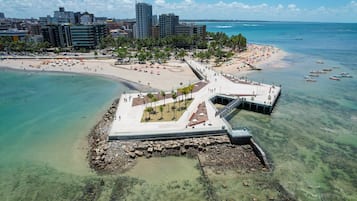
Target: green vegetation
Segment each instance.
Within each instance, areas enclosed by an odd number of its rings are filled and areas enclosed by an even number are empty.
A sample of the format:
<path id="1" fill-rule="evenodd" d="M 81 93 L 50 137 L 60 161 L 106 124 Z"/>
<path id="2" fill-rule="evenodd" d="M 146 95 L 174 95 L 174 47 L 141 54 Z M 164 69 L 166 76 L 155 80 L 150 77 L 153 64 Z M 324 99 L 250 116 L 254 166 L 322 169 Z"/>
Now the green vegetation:
<path id="1" fill-rule="evenodd" d="M 130 63 L 131 58 L 136 58 L 141 63 L 145 63 L 148 61 L 161 63 L 166 61 L 173 57 L 183 60 L 185 56 L 193 56 L 200 59 L 201 61 L 210 60 L 213 56 L 217 64 L 221 62 L 229 60 L 236 52 L 246 51 L 247 42 L 246 38 L 241 34 L 235 35 L 229 37 L 224 33 L 218 33 L 208 33 L 208 38 L 211 40 L 204 39 L 197 36 L 185 36 L 183 35 L 171 36 L 160 39 L 149 38 L 145 39 L 132 39 L 120 37 L 115 39 L 110 36 L 107 37 L 102 40 L 100 47 L 105 48 L 112 48 L 117 54 L 119 60 L 127 59 Z M 188 52 L 193 51 L 193 55 Z"/>
<path id="2" fill-rule="evenodd" d="M 156 102 L 160 99 L 156 96 L 151 93 L 149 93 L 145 96 L 149 99 L 150 104 L 146 107 L 142 118 L 142 122 L 147 122 L 166 121 L 170 121 L 174 120 L 179 119 L 186 110 L 188 106 L 192 103 L 192 95 L 194 89 L 194 85 L 190 83 L 190 85 L 177 89 L 177 92 L 173 91 L 172 90 L 171 94 L 167 94 L 163 91 L 161 91 L 159 95 L 161 95 L 164 99 L 163 98 L 164 104 L 162 105 L 156 106 Z M 172 99 L 173 97 L 174 102 L 169 104 L 165 104 L 166 98 L 167 95 L 171 95 Z M 177 97 L 179 97 L 179 95 L 183 95 L 182 99 L 177 101 Z M 187 96 L 190 92 L 191 94 L 191 98 L 189 99 L 188 100 Z M 168 108 L 165 112 L 164 108 L 166 107 Z M 178 108 L 177 106 L 176 104 L 178 104 Z M 180 104 L 183 103 L 183 105 Z"/>
<path id="3" fill-rule="evenodd" d="M 37 52 L 45 52 L 48 47 L 49 49 L 50 45 L 48 42 L 35 43 L 35 42 L 15 41 L 13 41 L 11 37 L 0 37 L 0 51 L 4 51 L 25 52 L 32 52 L 30 53 Z"/>
<path id="4" fill-rule="evenodd" d="M 219 63 L 230 60 L 233 56 L 234 56 L 235 52 L 241 52 L 246 50 L 247 45 L 247 41 L 245 37 L 241 34 L 235 35 L 229 37 L 224 33 L 219 32 L 217 33 L 209 33 L 209 37 L 213 40 L 209 43 L 207 49 L 200 51 L 195 52 L 193 56 L 200 59 L 202 63 L 205 59 L 207 61 L 214 57 L 215 62 L 218 67 Z"/>
<path id="5" fill-rule="evenodd" d="M 166 104 L 165 107 L 166 106 L 171 109 L 166 111 L 164 109 L 164 105 L 163 105 L 155 106 L 154 107 L 148 106 L 143 114 L 141 122 L 152 122 L 169 121 L 173 121 L 179 119 L 183 114 L 192 102 L 194 100 L 190 99 L 188 100 L 175 101 L 172 103 Z M 185 103 L 181 105 L 182 102 L 186 102 Z M 176 106 L 179 105 L 178 107 Z"/>

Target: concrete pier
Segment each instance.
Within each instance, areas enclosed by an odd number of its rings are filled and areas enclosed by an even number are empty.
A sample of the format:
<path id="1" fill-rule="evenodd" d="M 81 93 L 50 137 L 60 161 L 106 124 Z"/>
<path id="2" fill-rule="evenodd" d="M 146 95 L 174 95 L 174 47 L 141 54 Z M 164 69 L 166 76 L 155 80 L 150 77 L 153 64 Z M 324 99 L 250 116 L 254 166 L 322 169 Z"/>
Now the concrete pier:
<path id="1" fill-rule="evenodd" d="M 242 129 L 234 130 L 225 118 L 236 109 L 245 109 L 270 115 L 281 93 L 281 88 L 277 86 L 260 83 L 238 78 L 231 75 L 219 73 L 200 63 L 192 60 L 186 59 L 186 61 L 195 73 L 204 83 L 195 83 L 194 86 L 204 86 L 192 94 L 193 101 L 180 118 L 174 121 L 164 122 L 141 122 L 146 106 L 145 104 L 133 106 L 132 102 L 134 98 L 138 97 L 140 98 L 146 96 L 146 94 L 136 93 L 122 95 L 119 102 L 116 118 L 113 123 L 109 136 L 109 140 L 127 140 L 134 139 L 138 140 L 153 139 L 170 139 L 212 135 L 216 135 L 224 133 L 228 134 L 232 142 L 241 143 L 251 138 L 249 131 Z M 205 103 L 207 111 L 205 115 L 207 120 L 191 127 L 189 121 L 201 103 Z M 155 102 L 156 106 L 167 104 L 176 101 L 171 98 Z M 226 106 L 222 109 L 218 110 L 215 106 L 218 103 Z M 184 97 L 179 97 L 176 99 L 181 99 Z"/>

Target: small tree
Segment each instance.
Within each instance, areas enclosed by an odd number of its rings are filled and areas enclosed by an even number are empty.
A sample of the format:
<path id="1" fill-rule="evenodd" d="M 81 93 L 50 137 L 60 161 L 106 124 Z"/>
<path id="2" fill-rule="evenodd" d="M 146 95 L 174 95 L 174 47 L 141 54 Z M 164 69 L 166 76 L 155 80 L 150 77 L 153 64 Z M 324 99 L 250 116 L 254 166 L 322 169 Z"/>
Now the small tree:
<path id="1" fill-rule="evenodd" d="M 164 108 L 163 105 L 160 105 L 159 108 L 161 115 L 160 120 L 163 119 L 163 112 Z"/>
<path id="2" fill-rule="evenodd" d="M 183 89 L 182 87 L 182 94 L 183 94 L 185 99 L 184 100 L 185 106 L 185 110 L 187 106 L 187 95 L 189 91 L 189 88 L 188 87 L 184 87 Z"/>
<path id="3" fill-rule="evenodd" d="M 163 91 L 160 92 L 161 96 L 165 97 L 164 98 L 164 105 L 167 105 L 165 103 L 166 93 Z"/>
<path id="4" fill-rule="evenodd" d="M 154 95 L 151 99 L 151 101 L 155 103 L 154 105 L 155 105 L 156 108 L 156 103 L 158 100 L 159 99 L 155 96 Z M 155 110 L 155 112 L 156 112 L 156 111 Z"/>
<path id="5" fill-rule="evenodd" d="M 150 120 L 151 118 L 151 114 L 153 110 L 153 108 L 152 107 L 148 107 L 144 110 L 148 113 L 148 118 L 145 120 Z"/>
<path id="6" fill-rule="evenodd" d="M 151 108 L 152 106 L 152 102 L 153 94 L 151 93 L 149 93 L 146 95 L 151 104 Z"/>
<path id="7" fill-rule="evenodd" d="M 174 101 L 174 106 L 171 108 L 174 112 L 174 118 L 173 119 L 177 118 L 176 117 L 176 108 L 175 104 L 176 104 L 177 93 L 176 92 L 172 92 L 172 97 Z"/>
<path id="8" fill-rule="evenodd" d="M 192 100 L 192 95 L 194 88 L 194 84 L 190 84 L 188 87 L 188 90 L 191 94 L 191 98 Z"/>

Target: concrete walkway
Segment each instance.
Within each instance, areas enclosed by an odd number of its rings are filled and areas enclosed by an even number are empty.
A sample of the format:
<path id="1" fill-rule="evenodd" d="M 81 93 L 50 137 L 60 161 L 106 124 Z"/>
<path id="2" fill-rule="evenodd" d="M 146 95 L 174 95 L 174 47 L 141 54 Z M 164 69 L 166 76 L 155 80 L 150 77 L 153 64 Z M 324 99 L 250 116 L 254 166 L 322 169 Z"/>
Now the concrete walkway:
<path id="1" fill-rule="evenodd" d="M 221 134 L 227 132 L 227 128 L 230 127 L 225 120 L 215 115 L 217 110 L 210 100 L 214 96 L 222 94 L 237 98 L 244 98 L 252 103 L 261 104 L 269 106 L 273 106 L 280 93 L 280 87 L 253 82 L 249 84 L 239 82 L 240 80 L 230 75 L 223 75 L 214 71 L 211 67 L 207 66 L 195 61 L 186 59 L 186 62 L 190 65 L 192 69 L 197 71 L 206 78 L 208 84 L 198 91 L 192 94 L 193 101 L 181 117 L 177 121 L 165 122 L 141 122 L 145 109 L 145 105 L 132 106 L 133 98 L 147 95 L 138 93 L 128 94 L 123 94 L 120 99 L 116 116 L 109 135 L 109 139 L 130 139 L 130 137 L 139 139 L 148 136 L 153 136 L 168 135 L 171 133 L 173 137 L 181 134 L 190 135 L 209 133 Z M 207 111 L 208 121 L 191 127 L 188 126 L 190 118 L 201 102 L 205 102 Z M 173 98 L 165 99 L 166 104 L 174 102 Z M 156 102 L 156 106 L 163 105 L 165 101 L 161 100 Z"/>

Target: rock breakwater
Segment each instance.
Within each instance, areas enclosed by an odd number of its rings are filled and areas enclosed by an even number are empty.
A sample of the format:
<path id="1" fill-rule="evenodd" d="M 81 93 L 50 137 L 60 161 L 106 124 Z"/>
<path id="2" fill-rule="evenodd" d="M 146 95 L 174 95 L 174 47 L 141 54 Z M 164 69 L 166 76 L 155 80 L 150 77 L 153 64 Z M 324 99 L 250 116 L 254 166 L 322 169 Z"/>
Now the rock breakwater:
<path id="1" fill-rule="evenodd" d="M 108 134 L 117 109 L 118 98 L 112 104 L 102 118 L 92 130 L 89 136 L 89 141 L 90 149 L 88 155 L 90 167 L 99 173 L 121 173 L 133 167 L 136 163 L 136 158 L 140 157 L 144 157 L 148 158 L 153 157 L 175 156 L 198 157 L 205 166 L 214 167 L 218 172 L 226 169 L 241 168 L 246 169 L 249 171 L 260 170 L 265 168 L 258 157 L 255 154 L 251 145 L 237 145 L 231 144 L 229 137 L 225 134 L 214 136 L 191 138 L 172 140 L 153 140 L 143 141 L 133 140 L 123 141 L 119 140 L 115 141 L 108 141 Z"/>

